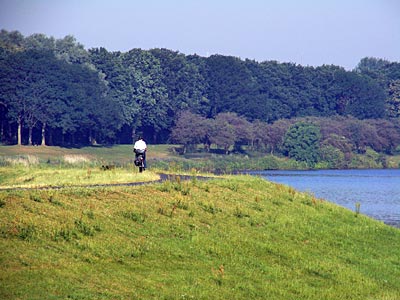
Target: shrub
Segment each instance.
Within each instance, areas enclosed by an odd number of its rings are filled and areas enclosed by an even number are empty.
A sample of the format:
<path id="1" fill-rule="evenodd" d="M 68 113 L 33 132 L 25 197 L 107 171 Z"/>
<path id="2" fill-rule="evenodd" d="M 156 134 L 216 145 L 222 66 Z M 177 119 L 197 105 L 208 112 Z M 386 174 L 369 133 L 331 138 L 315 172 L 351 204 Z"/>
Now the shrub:
<path id="1" fill-rule="evenodd" d="M 320 141 L 322 136 L 319 129 L 316 125 L 309 123 L 302 122 L 298 122 L 289 128 L 284 137 L 284 141 L 283 146 L 284 152 L 290 157 L 300 161 L 306 162 L 308 166 L 312 166 L 319 161 L 319 155 Z"/>

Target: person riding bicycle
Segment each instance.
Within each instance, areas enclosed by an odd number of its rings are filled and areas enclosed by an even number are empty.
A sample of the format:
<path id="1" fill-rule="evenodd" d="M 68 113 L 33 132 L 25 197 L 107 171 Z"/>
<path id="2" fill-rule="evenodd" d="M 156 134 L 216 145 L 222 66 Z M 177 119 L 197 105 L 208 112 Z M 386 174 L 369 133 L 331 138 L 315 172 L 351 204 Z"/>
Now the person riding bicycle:
<path id="1" fill-rule="evenodd" d="M 133 148 L 134 148 L 135 155 L 135 159 L 137 159 L 139 155 L 143 155 L 143 159 L 144 169 L 146 169 L 146 157 L 147 145 L 141 136 L 140 136 L 138 140 L 135 143 Z"/>

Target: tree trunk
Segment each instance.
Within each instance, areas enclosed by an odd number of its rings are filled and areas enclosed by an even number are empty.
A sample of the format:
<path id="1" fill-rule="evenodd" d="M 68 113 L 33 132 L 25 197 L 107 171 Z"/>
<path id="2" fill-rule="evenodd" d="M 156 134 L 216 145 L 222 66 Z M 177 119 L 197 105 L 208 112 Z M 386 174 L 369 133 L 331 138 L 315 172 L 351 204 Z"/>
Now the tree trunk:
<path id="1" fill-rule="evenodd" d="M 3 142 L 4 134 L 4 123 L 2 119 L 0 126 L 1 126 L 0 131 L 0 143 Z"/>
<path id="2" fill-rule="evenodd" d="M 7 130 L 8 135 L 8 139 L 11 143 L 12 142 L 14 141 L 13 130 L 11 124 L 12 123 L 8 123 L 8 132 Z"/>
<path id="3" fill-rule="evenodd" d="M 44 122 L 42 125 L 42 139 L 41 146 L 46 146 L 46 140 L 45 136 L 46 130 L 45 131 L 46 125 Z"/>
<path id="4" fill-rule="evenodd" d="M 21 115 L 20 117 L 19 115 L 17 123 L 18 122 L 17 139 L 18 141 L 17 143 L 20 147 L 22 144 L 22 120 Z"/>
<path id="5" fill-rule="evenodd" d="M 156 144 L 157 144 L 157 131 L 155 130 L 153 134 L 153 143 Z"/>
<path id="6" fill-rule="evenodd" d="M 32 128 L 30 125 L 29 130 L 28 141 L 28 145 L 31 146 L 32 146 Z"/>
<path id="7" fill-rule="evenodd" d="M 51 127 L 48 131 L 47 129 L 48 139 L 47 141 L 46 139 L 46 145 L 52 146 L 53 144 L 54 146 L 53 139 L 53 130 L 52 132 Z M 61 134 L 62 140 L 64 142 L 64 134 Z M 64 145 L 64 143 L 62 144 Z"/>
<path id="8" fill-rule="evenodd" d="M 93 133 L 91 129 L 89 129 L 89 137 L 88 137 L 90 145 L 97 145 L 97 141 L 95 135 L 94 137 Z"/>
<path id="9" fill-rule="evenodd" d="M 132 129 L 132 142 L 133 144 L 136 140 L 136 129 L 134 126 Z"/>

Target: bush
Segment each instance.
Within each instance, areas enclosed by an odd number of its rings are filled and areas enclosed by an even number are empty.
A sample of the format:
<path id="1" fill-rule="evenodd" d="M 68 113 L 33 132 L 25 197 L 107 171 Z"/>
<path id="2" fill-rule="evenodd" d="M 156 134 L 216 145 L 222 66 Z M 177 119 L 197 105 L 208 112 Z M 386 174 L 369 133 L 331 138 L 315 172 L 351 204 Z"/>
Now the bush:
<path id="1" fill-rule="evenodd" d="M 300 161 L 306 162 L 308 166 L 313 167 L 319 160 L 319 154 L 321 135 L 319 127 L 313 124 L 309 123 L 302 122 L 298 122 L 291 126 L 284 136 L 284 140 L 283 147 L 284 153 L 290 157 Z"/>
<path id="2" fill-rule="evenodd" d="M 346 162 L 344 153 L 339 149 L 334 147 L 330 145 L 325 145 L 321 147 L 320 152 L 321 158 L 326 167 L 332 169 L 339 169 L 346 168 L 347 166 L 347 162 Z"/>

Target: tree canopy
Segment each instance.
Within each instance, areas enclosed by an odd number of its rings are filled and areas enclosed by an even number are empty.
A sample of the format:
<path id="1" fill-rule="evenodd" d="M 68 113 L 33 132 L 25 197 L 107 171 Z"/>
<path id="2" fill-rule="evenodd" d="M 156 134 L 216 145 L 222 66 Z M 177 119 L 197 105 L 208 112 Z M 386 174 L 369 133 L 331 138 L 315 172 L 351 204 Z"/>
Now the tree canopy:
<path id="1" fill-rule="evenodd" d="M 203 57 L 196 55 L 187 55 L 167 49 L 132 49 L 126 52 L 110 51 L 104 48 L 86 49 L 70 35 L 58 40 L 39 33 L 26 37 L 16 31 L 11 32 L 0 30 L 0 138 L 3 143 L 65 145 L 104 143 L 131 143 L 139 132 L 151 142 L 163 142 L 174 141 L 183 144 L 187 148 L 194 143 L 203 143 L 208 149 L 211 144 L 216 144 L 227 152 L 232 148 L 239 152 L 242 145 L 272 152 L 281 151 L 284 147 L 283 136 L 297 118 L 314 117 L 323 137 L 323 147 L 338 147 L 347 152 L 345 144 L 351 144 L 354 151 L 363 152 L 368 147 L 387 153 L 393 153 L 398 145 L 398 119 L 400 115 L 400 63 L 376 58 L 363 58 L 354 70 L 348 71 L 339 66 L 327 65 L 311 67 L 273 61 L 259 62 L 230 56 L 218 55 Z M 323 135 L 331 129 L 325 123 L 337 126 L 329 136 Z M 334 119 L 345 117 L 347 128 Z M 339 137 L 346 137 L 346 143 L 341 143 Z"/>

